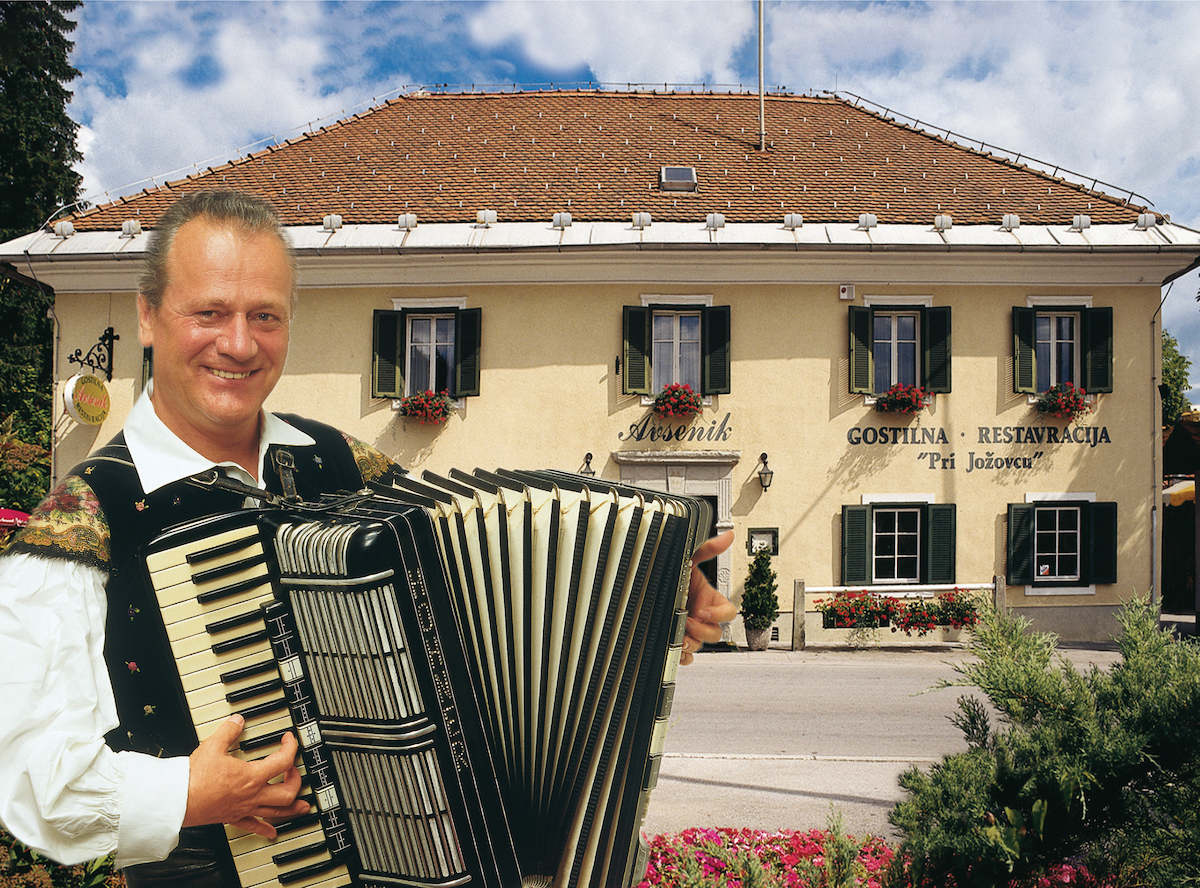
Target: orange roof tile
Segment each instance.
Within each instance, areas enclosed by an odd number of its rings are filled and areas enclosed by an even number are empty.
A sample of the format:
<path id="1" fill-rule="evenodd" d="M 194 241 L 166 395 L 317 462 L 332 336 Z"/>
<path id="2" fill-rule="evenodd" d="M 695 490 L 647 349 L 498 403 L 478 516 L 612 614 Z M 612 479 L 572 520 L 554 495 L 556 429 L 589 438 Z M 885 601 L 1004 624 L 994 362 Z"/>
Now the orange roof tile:
<path id="1" fill-rule="evenodd" d="M 1003 214 L 1017 213 L 1024 224 L 1068 224 L 1074 215 L 1089 214 L 1095 223 L 1132 223 L 1145 208 L 1008 160 L 962 146 L 833 96 L 767 96 L 767 151 L 758 151 L 759 103 L 757 95 L 563 91 L 474 94 L 416 94 L 405 96 L 310 134 L 195 175 L 80 213 L 73 219 L 79 230 L 117 230 L 125 219 L 138 218 L 148 229 L 179 194 L 202 187 L 236 188 L 261 194 L 275 203 L 288 225 L 318 225 L 327 213 L 341 214 L 345 223 L 393 223 L 400 212 L 415 212 L 421 222 L 474 221 L 477 209 L 494 209 L 501 221 L 546 221 L 556 212 L 569 211 L 577 221 L 626 221 L 634 211 L 648 211 L 656 221 L 696 221 L 715 211 L 731 222 L 778 221 L 784 213 L 802 213 L 806 222 L 853 222 L 869 211 L 882 223 L 931 224 L 935 214 L 950 214 L 956 224 L 997 224 Z M 700 187 L 695 193 L 660 191 L 658 183 L 661 166 L 694 166 Z"/>

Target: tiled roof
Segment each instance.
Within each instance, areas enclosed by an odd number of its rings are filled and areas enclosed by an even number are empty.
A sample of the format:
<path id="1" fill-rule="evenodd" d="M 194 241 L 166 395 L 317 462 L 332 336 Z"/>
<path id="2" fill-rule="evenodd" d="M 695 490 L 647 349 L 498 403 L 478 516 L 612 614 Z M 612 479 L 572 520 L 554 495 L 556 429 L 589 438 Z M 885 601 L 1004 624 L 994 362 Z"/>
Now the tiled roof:
<path id="1" fill-rule="evenodd" d="M 635 210 L 649 212 L 655 221 L 702 221 L 707 213 L 720 212 L 730 222 L 779 222 L 785 213 L 802 213 L 806 222 L 854 222 L 862 212 L 875 214 L 880 223 L 931 224 L 935 215 L 948 213 L 956 224 L 998 224 L 1003 214 L 1018 214 L 1022 224 L 1069 224 L 1074 215 L 1088 214 L 1095 223 L 1133 223 L 1144 208 L 898 122 L 835 96 L 769 96 L 765 99 L 768 150 L 758 151 L 759 105 L 758 95 L 566 91 L 474 94 L 412 94 L 254 155 L 82 213 L 74 218 L 78 230 L 113 230 L 132 217 L 149 229 L 178 194 L 202 187 L 236 188 L 261 194 L 276 203 L 288 225 L 319 225 L 326 214 L 341 214 L 345 223 L 395 223 L 398 213 L 414 212 L 421 222 L 473 222 L 478 209 L 495 209 L 500 221 L 545 221 L 565 210 L 577 221 L 627 221 Z M 658 185 L 662 166 L 694 166 L 699 186 L 695 193 L 663 192 Z"/>

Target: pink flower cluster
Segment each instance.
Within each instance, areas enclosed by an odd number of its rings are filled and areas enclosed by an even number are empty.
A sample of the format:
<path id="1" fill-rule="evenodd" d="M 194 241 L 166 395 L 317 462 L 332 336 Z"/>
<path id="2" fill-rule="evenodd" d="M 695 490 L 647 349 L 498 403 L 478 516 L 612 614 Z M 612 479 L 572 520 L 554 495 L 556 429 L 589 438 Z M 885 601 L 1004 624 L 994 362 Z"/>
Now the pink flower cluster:
<path id="1" fill-rule="evenodd" d="M 742 888 L 742 876 L 745 860 L 757 860 L 764 870 L 765 884 L 797 888 L 819 888 L 823 883 L 824 865 L 831 834 L 824 830 L 764 832 L 755 829 L 689 829 L 676 836 L 657 836 L 650 840 L 650 859 L 645 878 L 638 888 L 679 888 L 691 880 L 687 874 L 697 872 L 715 888 Z M 854 867 L 855 885 L 865 888 L 879 888 L 895 851 L 879 838 L 870 837 L 861 843 L 847 837 L 858 849 Z"/>
<path id="2" fill-rule="evenodd" d="M 878 837 L 869 837 L 860 843 L 851 836 L 836 836 L 827 830 L 813 829 L 803 832 L 786 830 L 773 832 L 745 829 L 692 828 L 674 836 L 655 836 L 649 840 L 650 855 L 645 877 L 639 888 L 742 888 L 747 865 L 762 867 L 762 877 L 752 880 L 759 885 L 787 888 L 826 888 L 829 876 L 824 864 L 834 842 L 848 842 L 856 851 L 853 867 L 853 884 L 862 888 L 880 888 L 895 856 L 895 849 Z M 1012 882 L 1007 888 L 1115 888 L 1111 882 L 1098 879 L 1083 865 L 1064 863 L 1051 866 L 1045 875 L 1030 881 Z"/>
<path id="3" fill-rule="evenodd" d="M 1098 879 L 1084 866 L 1065 863 L 1050 867 L 1046 875 L 1039 878 L 1034 884 L 1035 888 L 1057 888 L 1057 886 L 1076 886 L 1076 888 L 1113 888 L 1111 881 L 1102 881 Z"/>

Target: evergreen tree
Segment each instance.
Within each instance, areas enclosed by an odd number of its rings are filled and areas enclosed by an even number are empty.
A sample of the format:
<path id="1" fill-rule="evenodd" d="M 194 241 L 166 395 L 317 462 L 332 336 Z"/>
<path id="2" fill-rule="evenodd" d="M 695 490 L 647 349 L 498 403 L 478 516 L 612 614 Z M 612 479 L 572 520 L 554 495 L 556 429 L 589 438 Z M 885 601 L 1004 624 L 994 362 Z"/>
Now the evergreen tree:
<path id="1" fill-rule="evenodd" d="M 1191 404 L 1184 394 L 1190 387 L 1189 378 L 1190 360 L 1179 352 L 1177 341 L 1164 329 L 1161 334 L 1162 344 L 1162 424 L 1168 427 L 1179 420 L 1180 416 L 1191 409 Z"/>
<path id="2" fill-rule="evenodd" d="M 757 630 L 769 628 L 778 616 L 778 607 L 776 573 L 771 568 L 771 553 L 769 547 L 762 547 L 756 550 L 750 564 L 741 600 L 741 611 L 746 628 Z"/>
<path id="3" fill-rule="evenodd" d="M 67 60 L 74 43 L 66 38 L 76 25 L 66 16 L 81 5 L 79 0 L 40 0 L 36 2 L 0 1 L 0 242 L 40 228 L 58 208 L 76 203 L 81 179 L 71 166 L 82 158 L 75 143 L 78 126 L 67 114 L 66 107 L 71 95 L 67 86 L 79 73 Z M 50 445 L 53 325 L 46 313 L 53 299 L 46 291 L 0 276 L 0 420 L 9 423 L 0 444 L 0 507 L 32 508 L 45 491 L 48 478 L 48 463 L 44 456 Z"/>

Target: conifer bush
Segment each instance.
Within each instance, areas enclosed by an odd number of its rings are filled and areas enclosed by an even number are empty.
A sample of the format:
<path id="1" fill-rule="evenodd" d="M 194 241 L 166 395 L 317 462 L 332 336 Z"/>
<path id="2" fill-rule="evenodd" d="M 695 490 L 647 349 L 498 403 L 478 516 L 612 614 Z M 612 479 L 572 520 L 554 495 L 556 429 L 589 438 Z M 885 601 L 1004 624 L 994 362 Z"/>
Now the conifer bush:
<path id="1" fill-rule="evenodd" d="M 1144 601 L 1133 601 L 1120 612 L 1119 660 L 1106 670 L 1096 666 L 1082 672 L 1056 654 L 1056 637 L 1028 631 L 1028 621 L 989 610 L 975 629 L 969 647 L 978 659 L 957 666 L 960 678 L 947 684 L 978 687 L 990 707 L 974 696 L 961 696 L 955 722 L 967 740 L 968 750 L 948 757 L 925 773 L 915 768 L 903 773 L 900 783 L 910 795 L 893 809 L 889 820 L 904 833 L 893 868 L 894 884 L 964 888 L 1034 884 L 1069 867 L 1078 885 L 1115 888 L 1195 884 L 1200 878 L 1200 647 L 1160 629 L 1157 610 Z"/>
<path id="2" fill-rule="evenodd" d="M 762 630 L 770 627 L 779 614 L 777 593 L 777 574 L 771 568 L 771 550 L 764 546 L 756 550 L 750 564 L 741 599 L 741 612 L 746 629 Z"/>

